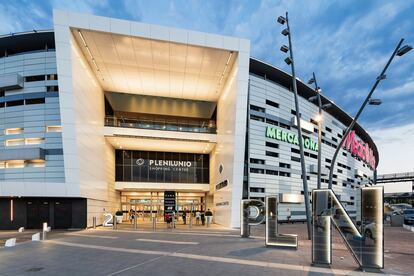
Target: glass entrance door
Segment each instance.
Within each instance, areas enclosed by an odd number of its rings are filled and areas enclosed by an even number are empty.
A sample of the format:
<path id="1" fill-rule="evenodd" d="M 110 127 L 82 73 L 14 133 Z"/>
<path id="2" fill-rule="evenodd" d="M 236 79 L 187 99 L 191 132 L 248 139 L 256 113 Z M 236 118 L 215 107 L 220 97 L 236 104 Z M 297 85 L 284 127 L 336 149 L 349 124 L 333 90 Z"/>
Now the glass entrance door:
<path id="1" fill-rule="evenodd" d="M 121 199 L 122 210 L 124 213 L 124 221 L 127 222 L 133 223 L 132 215 L 136 215 L 138 223 L 152 223 L 151 217 L 155 217 L 157 222 L 164 222 L 165 220 L 164 192 L 122 192 Z M 195 216 L 196 211 L 201 211 L 205 210 L 205 193 L 195 193 L 175 192 L 175 209 L 177 217 L 177 223 L 182 224 L 184 223 L 183 218 L 183 212 L 186 212 L 186 223 L 188 224 L 190 220 L 190 215 Z"/>

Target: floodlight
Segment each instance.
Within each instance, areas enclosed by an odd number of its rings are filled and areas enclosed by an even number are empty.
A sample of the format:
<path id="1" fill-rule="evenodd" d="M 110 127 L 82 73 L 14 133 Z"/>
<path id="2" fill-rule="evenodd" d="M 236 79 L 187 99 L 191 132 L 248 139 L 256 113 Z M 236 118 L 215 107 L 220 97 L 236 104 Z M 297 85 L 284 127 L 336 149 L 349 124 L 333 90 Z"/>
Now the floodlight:
<path id="1" fill-rule="evenodd" d="M 320 107 L 323 109 L 327 109 L 332 107 L 332 104 L 331 103 L 328 103 L 324 104 Z"/>
<path id="2" fill-rule="evenodd" d="M 277 22 L 283 25 L 286 21 L 285 17 L 281 16 L 279 16 L 277 20 Z"/>
<path id="3" fill-rule="evenodd" d="M 290 57 L 286 57 L 288 58 L 284 58 L 286 59 L 284 60 L 287 65 L 290 65 L 292 63 L 292 59 L 291 61 Z"/>
<path id="4" fill-rule="evenodd" d="M 370 105 L 381 105 L 382 102 L 381 99 L 370 99 L 369 102 Z"/>
<path id="5" fill-rule="evenodd" d="M 282 45 L 280 49 L 281 51 L 286 53 L 287 52 L 289 51 L 289 47 L 285 45 Z"/>
<path id="6" fill-rule="evenodd" d="M 289 34 L 289 30 L 287 28 L 283 30 L 282 31 L 281 33 L 285 36 L 287 36 Z"/>
<path id="7" fill-rule="evenodd" d="M 399 56 L 401 56 L 405 54 L 411 50 L 413 49 L 413 47 L 409 45 L 406 45 L 402 47 L 397 51 L 396 55 Z"/>
<path id="8" fill-rule="evenodd" d="M 312 78 L 306 83 L 311 84 L 312 84 L 316 81 L 314 80 L 316 79 Z"/>

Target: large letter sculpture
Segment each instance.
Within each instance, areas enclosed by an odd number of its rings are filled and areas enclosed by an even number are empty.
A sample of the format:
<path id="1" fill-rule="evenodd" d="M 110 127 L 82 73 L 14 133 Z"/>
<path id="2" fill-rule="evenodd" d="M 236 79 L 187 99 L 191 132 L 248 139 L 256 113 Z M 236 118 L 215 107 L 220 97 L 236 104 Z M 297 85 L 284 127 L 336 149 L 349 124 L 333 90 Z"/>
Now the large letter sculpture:
<path id="1" fill-rule="evenodd" d="M 294 234 L 278 234 L 278 210 L 279 198 L 276 196 L 267 196 L 266 199 L 266 221 L 265 242 L 266 246 L 292 247 L 297 248 L 298 244 L 298 235 Z"/>
<path id="2" fill-rule="evenodd" d="M 262 223 L 265 219 L 265 206 L 263 202 L 259 200 L 242 200 L 241 203 L 241 236 L 244 237 L 249 237 L 250 235 L 250 226 L 254 225 L 258 225 Z"/>
<path id="3" fill-rule="evenodd" d="M 278 234 L 278 206 L 279 202 L 284 203 L 295 203 L 297 204 L 303 202 L 303 196 L 292 194 L 281 194 L 273 196 L 266 196 L 266 204 L 259 200 L 241 200 L 241 237 L 250 237 L 250 226 L 258 225 L 265 221 L 266 221 L 265 240 L 265 245 L 268 246 L 292 247 L 297 248 L 298 244 L 298 236 L 293 234 Z"/>
<path id="4" fill-rule="evenodd" d="M 353 256 L 362 269 L 367 268 L 382 269 L 384 264 L 383 243 L 383 187 L 367 187 L 361 189 L 361 225 L 360 229 L 355 225 L 332 190 L 328 189 L 313 190 L 312 195 L 313 218 L 312 257 L 313 264 L 321 264 L 328 265 L 332 263 L 331 232 L 331 221 L 339 232 Z"/>

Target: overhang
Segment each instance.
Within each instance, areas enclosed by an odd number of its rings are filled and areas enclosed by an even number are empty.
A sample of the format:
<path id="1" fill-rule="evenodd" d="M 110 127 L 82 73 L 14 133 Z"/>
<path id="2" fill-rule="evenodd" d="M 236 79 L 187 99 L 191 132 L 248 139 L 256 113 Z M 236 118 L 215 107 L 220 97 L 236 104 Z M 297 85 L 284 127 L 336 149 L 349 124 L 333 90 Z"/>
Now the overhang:
<path id="1" fill-rule="evenodd" d="M 72 28 L 72 33 L 83 52 L 86 59 L 96 74 L 104 91 L 117 92 L 164 97 L 211 101 L 217 101 L 231 67 L 235 59 L 235 54 L 228 50 L 153 39 L 84 29 Z"/>

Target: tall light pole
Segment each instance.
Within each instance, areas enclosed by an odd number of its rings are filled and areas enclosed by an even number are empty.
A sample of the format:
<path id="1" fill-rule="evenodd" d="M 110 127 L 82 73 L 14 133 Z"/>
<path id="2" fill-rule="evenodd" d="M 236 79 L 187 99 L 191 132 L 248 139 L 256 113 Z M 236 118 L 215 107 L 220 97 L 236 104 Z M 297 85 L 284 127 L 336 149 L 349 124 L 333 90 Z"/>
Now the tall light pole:
<path id="1" fill-rule="evenodd" d="M 313 76 L 308 82 L 308 84 L 314 84 L 315 88 L 316 96 L 309 98 L 309 101 L 312 101 L 317 100 L 318 108 L 318 113 L 317 120 L 316 120 L 318 124 L 318 163 L 317 168 L 318 166 L 317 179 L 317 189 L 321 189 L 321 167 L 322 159 L 321 161 L 322 149 L 321 141 L 322 131 L 322 121 L 323 119 L 322 110 L 331 106 L 331 104 L 329 103 L 322 105 L 321 94 L 321 90 L 317 83 L 316 77 L 314 72 L 313 71 Z"/>
<path id="2" fill-rule="evenodd" d="M 329 176 L 329 184 L 327 188 L 332 189 L 332 181 L 334 168 L 336 159 L 339 152 L 347 136 L 353 128 L 360 115 L 365 107 L 367 103 L 369 103 L 372 95 L 381 80 L 385 79 L 386 77 L 385 73 L 391 63 L 396 55 L 401 56 L 405 54 L 413 48 L 409 45 L 401 46 L 404 40 L 405 39 L 401 39 L 397 45 L 395 49 L 382 71 L 378 77 L 377 77 L 375 82 L 359 110 L 354 118 L 346 129 L 342 138 L 333 156 Z"/>
<path id="3" fill-rule="evenodd" d="M 292 75 L 292 83 L 294 95 L 295 103 L 296 117 L 299 142 L 300 154 L 301 166 L 303 185 L 305 204 L 306 217 L 307 221 L 307 225 L 308 239 L 311 240 L 311 220 L 310 205 L 308 188 L 307 179 L 306 168 L 304 155 L 303 142 L 303 138 L 301 129 L 300 114 L 296 80 L 294 62 L 293 51 L 292 47 L 291 34 L 288 17 L 288 12 L 286 12 L 286 17 L 280 16 L 278 17 L 277 22 L 283 25 L 285 22 L 288 27 L 281 32 L 284 36 L 288 36 L 289 47 L 284 45 L 279 49 L 285 53 L 289 51 L 290 57 L 285 58 L 285 62 L 291 67 Z"/>

